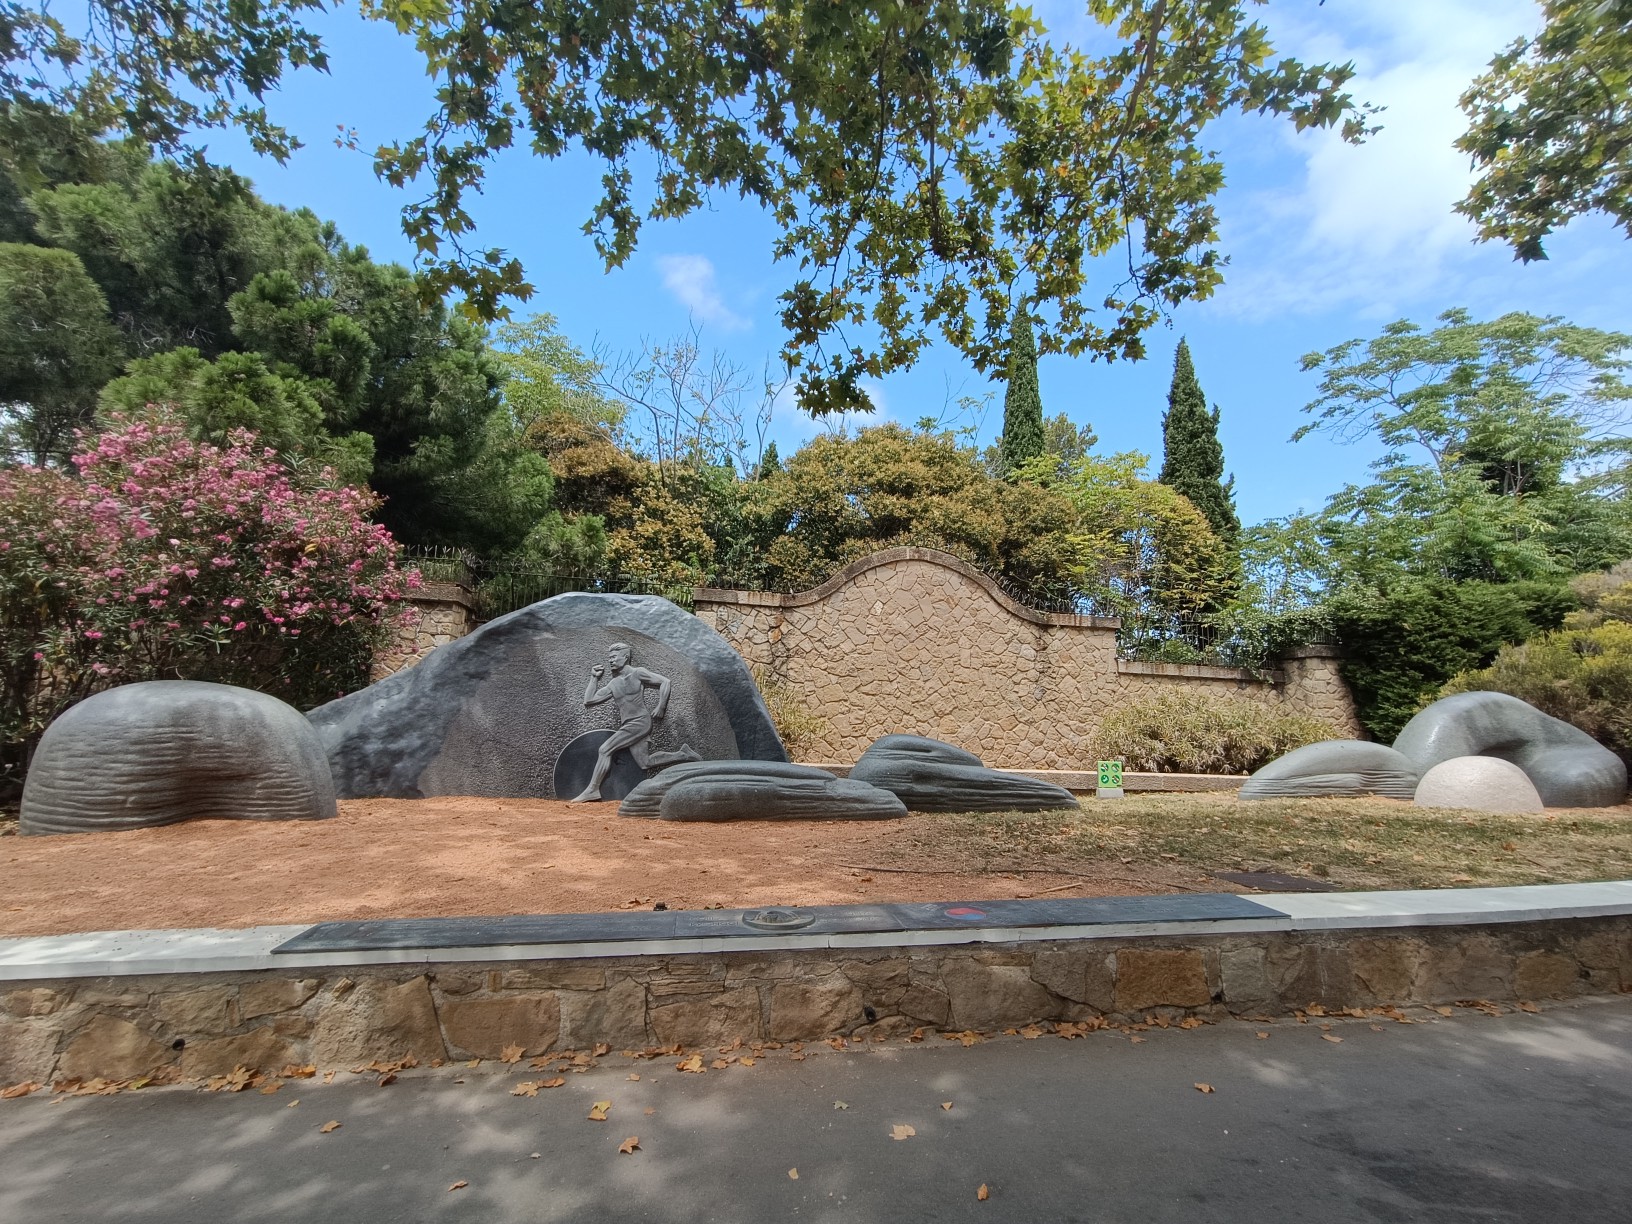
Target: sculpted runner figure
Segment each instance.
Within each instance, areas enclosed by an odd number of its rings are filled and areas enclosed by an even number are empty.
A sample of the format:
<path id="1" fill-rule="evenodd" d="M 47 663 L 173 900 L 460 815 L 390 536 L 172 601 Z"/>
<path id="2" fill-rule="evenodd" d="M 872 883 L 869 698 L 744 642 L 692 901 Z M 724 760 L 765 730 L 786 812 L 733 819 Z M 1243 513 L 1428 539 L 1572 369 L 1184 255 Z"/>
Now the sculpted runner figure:
<path id="1" fill-rule="evenodd" d="M 618 727 L 600 747 L 591 780 L 586 789 L 570 801 L 576 803 L 598 801 L 602 798 L 600 788 L 610 768 L 613 754 L 626 747 L 636 763 L 644 769 L 658 769 L 682 762 L 700 760 L 699 755 L 686 744 L 677 752 L 650 753 L 645 743 L 653 731 L 653 721 L 664 719 L 672 685 L 668 678 L 631 664 L 632 650 L 626 643 L 616 642 L 608 647 L 608 661 L 611 677 L 603 683 L 606 667 L 595 665 L 585 693 L 584 704 L 586 708 L 612 700 L 618 716 Z M 655 708 L 648 708 L 644 698 L 645 688 L 656 688 L 658 692 Z"/>

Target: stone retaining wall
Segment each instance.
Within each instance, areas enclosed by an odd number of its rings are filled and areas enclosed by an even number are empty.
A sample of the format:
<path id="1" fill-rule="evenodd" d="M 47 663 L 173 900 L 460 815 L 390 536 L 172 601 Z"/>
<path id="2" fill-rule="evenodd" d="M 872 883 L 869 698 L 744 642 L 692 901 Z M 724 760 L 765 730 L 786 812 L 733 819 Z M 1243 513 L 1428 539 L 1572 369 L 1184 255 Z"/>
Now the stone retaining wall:
<path id="1" fill-rule="evenodd" d="M 1095 760 L 1091 742 L 1107 712 L 1130 701 L 1175 688 L 1273 705 L 1322 718 L 1341 737 L 1363 736 L 1351 696 L 1339 673 L 1335 649 L 1302 647 L 1266 677 L 1241 669 L 1117 660 L 1115 619 L 1038 612 L 1015 603 L 987 577 L 946 553 L 904 547 L 875 554 L 849 566 L 815 590 L 791 595 L 700 588 L 695 595 L 696 613 L 810 715 L 815 726 L 795 750 L 801 759 L 854 761 L 876 737 L 893 731 L 930 735 L 975 752 L 996 768 L 1087 769 Z"/>
<path id="2" fill-rule="evenodd" d="M 1317 1003 L 1328 1009 L 1523 1000 L 1632 991 L 1632 916 L 1498 924 L 1045 941 L 611 957 L 577 960 L 324 968 L 12 982 L 0 988 L 0 1086 L 23 1081 L 208 1077 L 243 1067 L 273 1072 L 290 1063 L 342 1069 L 374 1060 L 497 1058 L 510 1045 L 532 1055 L 605 1043 L 614 1049 L 816 1039 L 837 1034 L 861 1041 L 926 1029 L 988 1031 L 1048 1020 L 1130 1022 L 1285 1013 Z"/>

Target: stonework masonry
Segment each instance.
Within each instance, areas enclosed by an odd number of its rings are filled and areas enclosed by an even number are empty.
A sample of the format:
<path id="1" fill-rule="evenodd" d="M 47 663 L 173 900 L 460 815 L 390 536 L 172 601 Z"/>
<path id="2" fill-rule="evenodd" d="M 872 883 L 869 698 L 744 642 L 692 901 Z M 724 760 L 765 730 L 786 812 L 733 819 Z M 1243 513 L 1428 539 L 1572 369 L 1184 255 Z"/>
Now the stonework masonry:
<path id="1" fill-rule="evenodd" d="M 386 647 L 375 654 L 369 679 L 374 682 L 419 662 L 435 648 L 470 633 L 478 625 L 470 593 L 464 586 L 450 582 L 430 582 L 410 594 L 409 600 L 415 614 Z"/>
<path id="2" fill-rule="evenodd" d="M 863 558 L 812 591 L 792 595 L 709 589 L 696 591 L 695 612 L 754 666 L 801 702 L 815 727 L 798 749 L 801 759 L 853 762 L 877 736 L 898 732 L 930 736 L 972 751 L 994 767 L 1016 769 L 1082 769 L 1093 764 L 1091 741 L 1109 710 L 1174 687 L 1281 707 L 1324 720 L 1338 737 L 1363 737 L 1350 692 L 1341 678 L 1335 649 L 1317 646 L 1298 648 L 1265 676 L 1241 669 L 1117 660 L 1115 619 L 1038 612 L 1015 603 L 987 577 L 946 553 L 902 547 Z"/>
<path id="3" fill-rule="evenodd" d="M 845 1037 L 857 1042 L 933 1030 L 984 1032 L 1050 1021 L 1120 1025 L 1283 1015 L 1315 1005 L 1325 1009 L 1494 1004 L 1632 991 L 1632 916 L 1507 923 L 1224 934 L 1186 938 L 1141 936 L 862 948 L 814 948 L 503 962 L 448 962 L 0 982 L 0 1086 L 29 1081 L 206 1078 L 244 1068 L 275 1074 L 289 1064 L 344 1069 L 378 1060 L 494 1059 L 516 1046 L 527 1056 L 605 1044 L 614 1050 Z"/>

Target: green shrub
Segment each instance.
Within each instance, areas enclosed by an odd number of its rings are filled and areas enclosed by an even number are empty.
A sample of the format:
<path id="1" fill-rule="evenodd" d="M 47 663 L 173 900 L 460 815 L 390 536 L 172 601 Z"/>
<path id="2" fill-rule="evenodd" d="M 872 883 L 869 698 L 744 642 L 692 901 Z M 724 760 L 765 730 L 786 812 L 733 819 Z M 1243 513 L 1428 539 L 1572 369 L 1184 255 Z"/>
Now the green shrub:
<path id="1" fill-rule="evenodd" d="M 1128 770 L 1144 772 L 1249 773 L 1291 749 L 1335 736 L 1334 730 L 1319 719 L 1278 710 L 1253 701 L 1174 691 L 1126 704 L 1107 717 L 1092 744 L 1098 759 L 1121 759 Z"/>
<path id="2" fill-rule="evenodd" d="M 1480 582 L 1446 583 L 1412 582 L 1383 593 L 1371 589 L 1338 591 L 1326 603 L 1326 617 L 1344 652 L 1343 674 L 1353 695 L 1363 725 L 1378 741 L 1391 742 L 1408 719 L 1457 673 L 1487 666 L 1504 645 L 1520 643 L 1544 631 L 1557 629 L 1578 600 L 1574 593 L 1562 586 L 1538 582 L 1498 584 Z"/>
<path id="3" fill-rule="evenodd" d="M 1632 624 L 1614 620 L 1592 628 L 1566 630 L 1545 634 L 1522 645 L 1502 647 L 1490 667 L 1461 673 L 1444 686 L 1440 694 L 1487 690 L 1511 694 L 1581 729 L 1632 764 Z"/>

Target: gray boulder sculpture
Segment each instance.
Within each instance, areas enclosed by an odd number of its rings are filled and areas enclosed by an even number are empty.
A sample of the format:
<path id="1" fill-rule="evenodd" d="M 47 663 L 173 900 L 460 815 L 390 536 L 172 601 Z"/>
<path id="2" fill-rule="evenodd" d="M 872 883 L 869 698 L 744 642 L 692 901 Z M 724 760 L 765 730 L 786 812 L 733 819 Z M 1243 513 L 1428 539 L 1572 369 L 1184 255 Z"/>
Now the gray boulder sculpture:
<path id="1" fill-rule="evenodd" d="M 1596 807 L 1620 805 L 1627 793 L 1627 771 L 1623 760 L 1576 727 L 1552 717 L 1512 695 L 1494 692 L 1468 692 L 1447 697 L 1430 704 L 1407 723 L 1393 744 L 1424 775 L 1441 762 L 1465 756 L 1488 756 L 1510 761 L 1524 771 L 1547 807 Z"/>
<path id="2" fill-rule="evenodd" d="M 929 812 L 960 812 L 1080 808 L 1077 799 L 1066 789 L 1022 775 L 989 769 L 973 754 L 943 742 L 919 736 L 890 734 L 873 742 L 848 774 L 851 781 L 865 782 L 895 794 L 910 810 Z"/>
<path id="3" fill-rule="evenodd" d="M 66 711 L 45 730 L 31 763 L 21 803 L 20 833 L 43 834 L 128 829 L 202 819 L 275 820 L 325 819 L 337 815 L 335 791 L 324 749 L 312 727 L 297 710 L 272 696 L 228 685 L 188 681 L 153 681 L 122 686 L 94 695 Z"/>
<path id="4" fill-rule="evenodd" d="M 683 749 L 705 759 L 743 758 L 786 762 L 787 756 L 745 663 L 722 638 L 699 619 L 661 597 L 569 593 L 515 611 L 431 652 L 421 663 L 308 713 L 327 751 L 339 796 L 416 798 L 441 795 L 574 798 L 554 793 L 555 764 L 565 747 L 586 731 L 626 727 L 630 712 L 600 704 L 585 705 L 586 680 L 616 642 L 627 646 L 636 664 L 668 683 L 663 713 L 641 745 L 660 760 Z"/>
<path id="5" fill-rule="evenodd" d="M 1464 756 L 1441 762 L 1425 772 L 1415 794 L 1415 804 L 1422 807 L 1469 810 L 1495 814 L 1541 813 L 1544 806 L 1535 786 L 1520 767 L 1504 759 L 1486 756 Z"/>
<path id="6" fill-rule="evenodd" d="M 1416 791 L 1419 772 L 1404 754 L 1389 746 L 1359 740 L 1328 740 L 1300 747 L 1263 766 L 1244 783 L 1238 795 L 1243 799 L 1290 797 L 1352 797 L 1374 795 L 1410 800 Z"/>
<path id="7" fill-rule="evenodd" d="M 759 761 L 708 761 L 673 765 L 637 786 L 620 804 L 620 816 L 682 821 L 721 821 L 743 819 L 885 819 L 907 816 L 907 808 L 895 795 L 866 783 L 840 779 L 825 771 L 795 764 Z"/>

